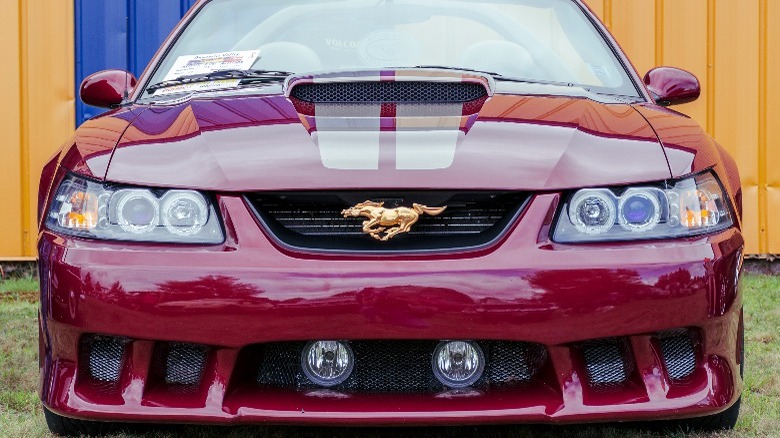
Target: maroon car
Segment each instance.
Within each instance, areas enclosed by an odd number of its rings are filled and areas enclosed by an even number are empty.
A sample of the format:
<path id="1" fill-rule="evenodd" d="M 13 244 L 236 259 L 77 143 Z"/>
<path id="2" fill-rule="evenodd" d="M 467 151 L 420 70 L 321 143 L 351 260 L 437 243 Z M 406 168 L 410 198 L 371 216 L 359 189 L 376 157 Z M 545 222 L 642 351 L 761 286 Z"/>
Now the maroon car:
<path id="1" fill-rule="evenodd" d="M 49 427 L 56 433 L 98 432 L 109 422 L 360 425 L 437 425 L 499 423 L 557 423 L 675 419 L 695 428 L 732 428 L 737 420 L 743 383 L 742 296 L 738 289 L 743 253 L 740 180 L 734 160 L 690 118 L 665 107 L 694 100 L 701 93 L 696 78 L 684 71 L 659 67 L 641 79 L 604 27 L 580 0 L 201 0 L 181 22 L 138 81 L 123 70 L 96 73 L 82 84 L 81 99 L 113 110 L 82 125 L 43 170 L 40 188 L 40 393 Z"/>

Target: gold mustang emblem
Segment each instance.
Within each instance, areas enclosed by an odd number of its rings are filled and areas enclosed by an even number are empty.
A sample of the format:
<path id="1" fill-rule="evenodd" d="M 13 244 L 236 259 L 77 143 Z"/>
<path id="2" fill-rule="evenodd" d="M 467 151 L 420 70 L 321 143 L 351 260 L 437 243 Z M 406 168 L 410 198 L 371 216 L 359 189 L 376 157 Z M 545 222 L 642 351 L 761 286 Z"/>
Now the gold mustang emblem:
<path id="1" fill-rule="evenodd" d="M 399 234 L 404 233 L 408 233 L 413 225 L 418 221 L 421 215 L 427 214 L 433 216 L 438 216 L 446 210 L 447 206 L 434 208 L 419 204 L 414 203 L 412 208 L 402 207 L 392 209 L 384 208 L 384 202 L 380 203 L 369 201 L 365 201 L 342 211 L 342 214 L 345 218 L 362 216 L 368 218 L 363 223 L 363 232 L 370 235 L 375 239 L 381 241 L 387 241 Z"/>

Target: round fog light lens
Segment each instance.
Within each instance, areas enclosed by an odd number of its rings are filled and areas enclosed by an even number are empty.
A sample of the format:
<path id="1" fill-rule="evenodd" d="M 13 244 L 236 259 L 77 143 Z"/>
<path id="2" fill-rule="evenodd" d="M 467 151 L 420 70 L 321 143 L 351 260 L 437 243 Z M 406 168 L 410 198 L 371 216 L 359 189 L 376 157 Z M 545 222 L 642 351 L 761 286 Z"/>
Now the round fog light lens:
<path id="1" fill-rule="evenodd" d="M 450 388 L 464 388 L 472 385 L 480 379 L 484 370 L 485 364 L 484 354 L 478 344 L 468 341 L 453 341 L 449 342 L 442 342 L 435 349 L 432 362 L 434 374 L 439 381 L 444 385 Z"/>
<path id="2" fill-rule="evenodd" d="M 317 341 L 309 344 L 304 348 L 302 356 L 302 368 L 307 378 L 315 384 L 325 387 L 332 387 L 344 382 L 350 375 L 354 366 L 354 356 L 350 347 L 347 343 L 338 341 Z"/>

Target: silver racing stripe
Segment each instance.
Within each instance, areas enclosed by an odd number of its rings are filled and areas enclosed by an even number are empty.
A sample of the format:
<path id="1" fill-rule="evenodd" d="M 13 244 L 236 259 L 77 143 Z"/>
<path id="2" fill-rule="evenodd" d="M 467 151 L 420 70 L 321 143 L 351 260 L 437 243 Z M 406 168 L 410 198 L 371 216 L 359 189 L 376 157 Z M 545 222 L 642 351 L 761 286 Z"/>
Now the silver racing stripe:
<path id="1" fill-rule="evenodd" d="M 459 139 L 463 134 L 460 130 L 463 108 L 462 104 L 439 104 L 425 105 L 428 115 L 419 115 L 421 110 L 420 105 L 406 104 L 397 105 L 396 134 L 396 170 L 432 170 L 449 168 L 453 163 Z"/>
<path id="2" fill-rule="evenodd" d="M 381 166 L 394 165 L 397 170 L 426 170 L 445 169 L 452 166 L 459 141 L 465 134 L 460 130 L 462 119 L 462 104 L 423 104 L 396 104 L 396 117 L 381 119 L 381 104 L 318 104 L 315 109 L 315 127 L 312 131 L 312 137 L 318 147 L 323 165 L 328 169 L 349 170 L 377 170 Z M 390 154 L 384 151 L 388 148 L 395 149 Z M 382 123 L 391 125 L 382 130 Z"/>
<path id="3" fill-rule="evenodd" d="M 355 117 L 356 106 L 344 104 L 318 104 L 315 109 L 316 130 L 312 131 L 312 137 L 319 149 L 322 162 L 325 167 L 330 169 L 351 170 L 375 170 L 379 168 L 380 141 L 381 104 L 359 105 L 363 117 Z"/>

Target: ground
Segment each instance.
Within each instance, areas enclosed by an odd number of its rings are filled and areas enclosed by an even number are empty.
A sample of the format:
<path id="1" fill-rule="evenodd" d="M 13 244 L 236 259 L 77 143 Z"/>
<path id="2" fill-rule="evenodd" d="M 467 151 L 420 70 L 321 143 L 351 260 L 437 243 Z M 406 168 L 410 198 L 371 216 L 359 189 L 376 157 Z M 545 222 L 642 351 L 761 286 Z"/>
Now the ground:
<path id="1" fill-rule="evenodd" d="M 736 431 L 716 434 L 697 434 L 654 432 L 642 425 L 611 425 L 552 427 L 543 426 L 392 429 L 359 429 L 256 427 L 201 427 L 193 426 L 152 430 L 145 432 L 118 434 L 116 438 L 157 438 L 183 436 L 202 438 L 260 437 L 264 438 L 299 437 L 326 438 L 342 436 L 380 437 L 416 436 L 421 437 L 510 437 L 635 438 L 667 437 L 704 438 L 769 437 L 780 435 L 780 277 L 757 275 L 744 275 L 743 280 L 745 294 L 746 354 L 745 388 L 741 415 Z M 37 283 L 32 279 L 0 280 L 0 437 L 49 437 L 36 392 L 38 375 L 37 360 Z"/>

